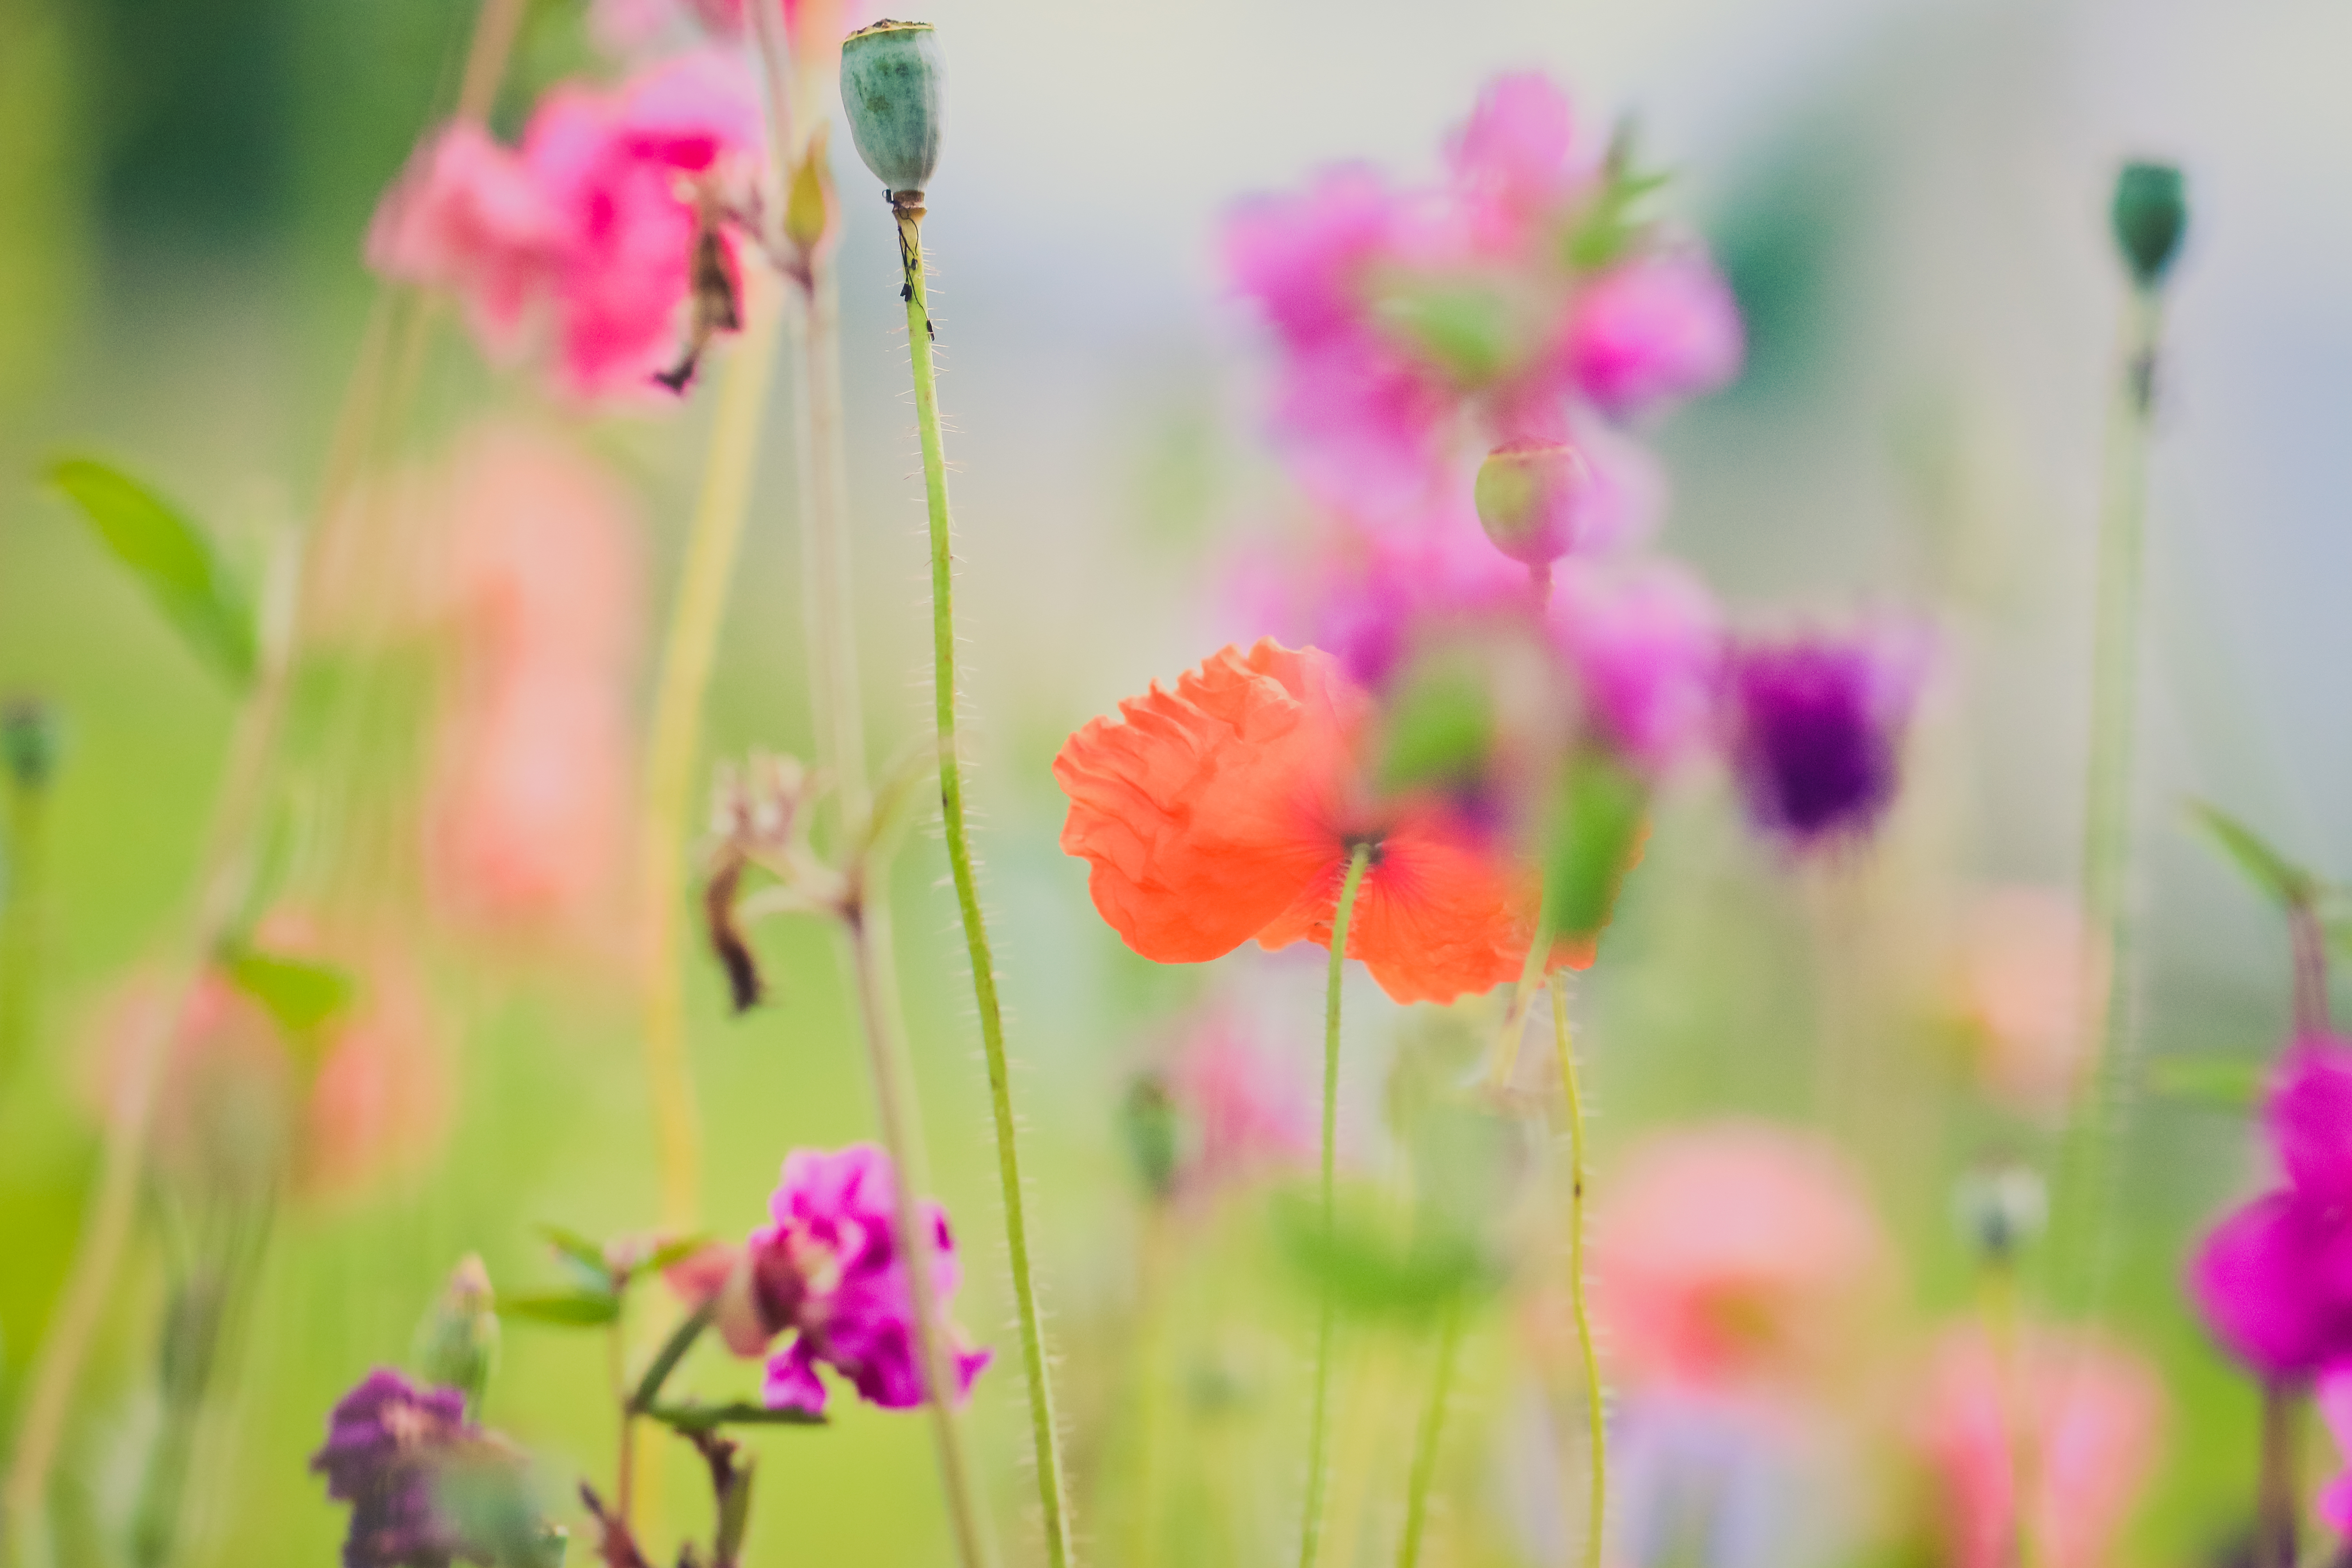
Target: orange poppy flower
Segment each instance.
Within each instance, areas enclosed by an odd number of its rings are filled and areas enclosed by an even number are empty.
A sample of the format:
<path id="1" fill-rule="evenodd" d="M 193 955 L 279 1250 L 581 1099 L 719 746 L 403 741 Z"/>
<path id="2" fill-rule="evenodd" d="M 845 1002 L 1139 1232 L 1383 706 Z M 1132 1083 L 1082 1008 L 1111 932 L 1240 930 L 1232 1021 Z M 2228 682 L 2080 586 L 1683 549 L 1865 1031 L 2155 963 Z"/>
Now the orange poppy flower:
<path id="1" fill-rule="evenodd" d="M 1268 950 L 1307 939 L 1327 947 L 1348 866 L 1356 847 L 1372 848 L 1349 930 L 1349 951 L 1397 1002 L 1447 1002 L 1517 978 L 1536 921 L 1538 883 L 1531 868 L 1498 858 L 1443 800 L 1424 795 L 1381 801 L 1364 784 L 1359 755 L 1374 705 L 1320 649 L 1292 650 L 1266 638 L 1245 652 L 1231 645 L 1180 678 L 1172 691 L 1159 685 L 1075 733 L 1055 760 L 1055 774 L 1072 803 L 1060 842 L 1066 852 L 1088 860 L 1095 906 L 1136 952 L 1160 963 L 1200 962 L 1221 956 L 1254 936 Z M 1587 967 L 1593 956 L 1591 940 L 1557 945 L 1550 966 Z"/>

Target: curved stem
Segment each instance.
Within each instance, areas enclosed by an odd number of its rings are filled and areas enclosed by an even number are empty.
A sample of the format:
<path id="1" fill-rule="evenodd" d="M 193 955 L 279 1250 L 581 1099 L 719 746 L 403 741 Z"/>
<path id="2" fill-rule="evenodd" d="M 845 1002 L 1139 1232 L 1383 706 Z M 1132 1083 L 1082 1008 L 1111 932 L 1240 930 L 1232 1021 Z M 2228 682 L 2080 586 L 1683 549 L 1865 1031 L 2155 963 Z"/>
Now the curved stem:
<path id="1" fill-rule="evenodd" d="M 2132 932 L 2128 900 L 2132 828 L 2132 782 L 2142 610 L 2142 558 L 2153 379 L 2161 337 L 2161 299 L 2152 290 L 2135 291 L 2124 328 L 2121 375 L 2107 438 L 2105 495 L 2099 533 L 2089 766 L 2087 773 L 2082 873 L 2085 963 L 2081 1034 L 2087 1059 L 2084 1096 L 2065 1138 L 2057 1217 L 2073 1234 L 2053 1236 L 2049 1256 L 2074 1265 L 2075 1306 L 2094 1310 L 2106 1273 L 2105 1232 L 2115 1142 L 2120 1137 L 2131 1068 Z"/>
<path id="2" fill-rule="evenodd" d="M 1571 1306 L 1585 1375 L 1591 1462 L 1587 1568 L 1598 1568 L 1603 1551 L 1607 1491 L 1607 1441 L 1605 1403 L 1587 1296 L 1584 1246 L 1586 1196 L 1589 1180 L 1583 1112 L 1563 984 L 1551 986 L 1555 1045 L 1565 1097 L 1570 1137 L 1570 1171 L 1569 1254 Z"/>
<path id="3" fill-rule="evenodd" d="M 760 428 L 772 372 L 778 314 L 773 288 L 754 275 L 746 277 L 748 320 L 740 342 L 726 359 L 707 459 L 666 642 L 650 732 L 640 893 L 645 907 L 646 977 L 643 1017 L 643 1049 L 656 1135 L 663 1223 L 673 1227 L 691 1226 L 699 1209 L 698 1120 L 687 1055 L 681 942 L 685 846 L 691 830 L 692 791 L 701 739 L 703 705 L 748 505 Z"/>
<path id="4" fill-rule="evenodd" d="M 1030 1253 L 1003 1026 L 992 955 L 977 889 L 965 813 L 960 754 L 956 743 L 958 693 L 952 600 L 951 531 L 921 235 L 920 193 L 906 192 L 893 198 L 903 263 L 911 369 L 926 486 L 931 565 L 936 719 L 943 831 L 967 944 L 989 1080 L 1007 1240 L 1028 1390 L 1037 1483 L 1049 1565 L 1065 1568 L 1072 1552 L 1058 1433 Z"/>
<path id="5" fill-rule="evenodd" d="M 916 1349 L 932 1415 L 937 1454 L 960 1563 L 966 1568 L 979 1568 L 991 1562 L 955 1410 L 960 1381 L 945 1358 L 930 1245 L 920 1227 L 910 1158 L 914 1145 L 909 1122 L 911 1094 L 903 1074 L 904 1045 L 894 1037 L 896 1012 L 892 978 L 883 973 L 863 916 L 854 909 L 844 919 L 856 978 L 858 1006 L 883 1141 L 897 1171 L 893 1187 L 893 1224 L 899 1258 L 905 1259 L 914 1302 Z"/>
<path id="6" fill-rule="evenodd" d="M 1463 1308 L 1459 1299 L 1447 1307 L 1443 1321 L 1429 1401 L 1417 1433 L 1415 1453 L 1410 1475 L 1404 1527 L 1398 1559 L 1399 1568 L 1417 1568 L 1426 1521 L 1427 1499 L 1433 1484 L 1461 1333 Z"/>
<path id="7" fill-rule="evenodd" d="M 1348 938 L 1357 896 L 1370 860 L 1371 846 L 1360 843 L 1349 860 L 1333 919 L 1327 984 L 1320 1179 L 1321 1209 L 1327 1241 L 1336 1227 L 1336 1142 L 1342 984 Z M 1336 1313 L 1336 1300 L 1327 1280 L 1321 1297 L 1308 1444 L 1307 1489 L 1300 1561 L 1302 1568 L 1313 1568 L 1320 1547 L 1323 1526 L 1328 1394 Z"/>

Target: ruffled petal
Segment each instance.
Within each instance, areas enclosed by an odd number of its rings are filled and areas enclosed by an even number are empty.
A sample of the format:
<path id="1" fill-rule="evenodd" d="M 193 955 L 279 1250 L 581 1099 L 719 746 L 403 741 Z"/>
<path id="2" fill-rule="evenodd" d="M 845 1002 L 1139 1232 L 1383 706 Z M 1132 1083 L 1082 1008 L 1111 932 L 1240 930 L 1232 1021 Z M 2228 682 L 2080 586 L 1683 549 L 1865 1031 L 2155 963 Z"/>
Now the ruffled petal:
<path id="1" fill-rule="evenodd" d="M 1445 1003 L 1517 979 L 1534 931 L 1539 889 L 1532 873 L 1510 870 L 1439 806 L 1412 810 L 1381 833 L 1351 917 L 1348 956 L 1360 960 L 1393 1001 Z M 1328 949 L 1346 868 L 1345 859 L 1326 868 L 1258 937 L 1262 945 L 1273 950 L 1306 939 Z M 1593 959 L 1593 942 L 1589 940 L 1557 943 L 1548 967 L 1588 967 Z"/>
<path id="2" fill-rule="evenodd" d="M 822 1416 L 827 1406 L 828 1392 L 814 1372 L 815 1363 L 807 1336 L 803 1334 L 768 1362 L 762 1392 L 762 1403 L 770 1409 L 799 1411 Z"/>
<path id="3" fill-rule="evenodd" d="M 1180 679 L 1171 692 L 1155 683 L 1146 695 L 1122 702 L 1118 718 L 1096 719 L 1072 736 L 1055 763 L 1055 775 L 1071 800 L 1061 847 L 1090 863 L 1089 890 L 1101 915 L 1139 955 L 1162 963 L 1207 961 L 1229 952 L 1281 915 L 1317 878 L 1331 873 L 1339 846 L 1328 826 L 1366 700 L 1339 675 L 1334 659 L 1317 649 L 1290 650 L 1268 638 L 1244 652 L 1230 646 Z"/>

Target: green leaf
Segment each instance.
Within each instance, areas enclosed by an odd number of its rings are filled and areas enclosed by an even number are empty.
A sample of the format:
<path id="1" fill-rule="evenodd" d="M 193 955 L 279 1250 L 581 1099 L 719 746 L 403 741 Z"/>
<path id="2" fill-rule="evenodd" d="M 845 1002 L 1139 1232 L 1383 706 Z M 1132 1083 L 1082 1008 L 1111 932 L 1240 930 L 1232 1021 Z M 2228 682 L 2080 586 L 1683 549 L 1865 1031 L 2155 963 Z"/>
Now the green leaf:
<path id="1" fill-rule="evenodd" d="M 1571 759 L 1561 784 L 1544 855 L 1545 899 L 1552 928 L 1561 937 L 1587 937 L 1598 933 L 1611 920 L 1620 886 L 1638 850 L 1644 825 L 1648 793 L 1642 780 L 1601 752 L 1587 751 Z"/>
<path id="2" fill-rule="evenodd" d="M 2209 1109 L 2244 1112 L 2253 1110 L 2262 1101 L 2269 1076 L 2267 1063 L 2259 1057 L 2215 1053 L 2196 1053 L 2153 1058 L 2147 1066 L 2147 1083 L 2152 1094 Z"/>
<path id="3" fill-rule="evenodd" d="M 559 1327 L 597 1327 L 613 1323 L 619 1315 L 620 1300 L 614 1293 L 581 1292 L 554 1292 L 503 1297 L 496 1303 L 499 1315 Z"/>
<path id="4" fill-rule="evenodd" d="M 1290 1262 L 1343 1309 L 1364 1316 L 1424 1317 L 1459 1298 L 1496 1283 L 1499 1272 L 1474 1237 L 1452 1226 L 1433 1223 L 1441 1217 L 1424 1210 L 1409 1240 L 1397 1235 L 1402 1226 L 1364 1208 L 1343 1205 L 1327 1230 L 1318 1200 L 1293 1194 L 1274 1207 L 1277 1236 Z"/>
<path id="5" fill-rule="evenodd" d="M 1377 779 L 1381 789 L 1392 792 L 1459 784 L 1477 777 L 1494 743 L 1495 719 L 1490 693 L 1475 659 L 1452 650 L 1415 660 L 1398 687 L 1384 727 Z"/>
<path id="6" fill-rule="evenodd" d="M 1524 329 L 1508 300 L 1493 289 L 1477 284 L 1433 280 L 1402 285 L 1378 300 L 1374 310 L 1383 324 L 1411 341 L 1460 382 L 1476 386 L 1495 380 L 1528 351 Z"/>
<path id="7" fill-rule="evenodd" d="M 358 982 L 347 970 L 319 962 L 273 954 L 253 948 L 238 948 L 225 956 L 221 966 L 234 985 L 260 1004 L 285 1032 L 298 1037 L 310 1036 L 349 1009 L 358 994 Z"/>
<path id="8" fill-rule="evenodd" d="M 2323 886 L 2318 877 L 2292 863 L 2241 822 L 2207 802 L 2192 799 L 2187 803 L 2189 817 L 2256 887 L 2285 909 L 2307 906 L 2315 900 Z"/>
<path id="9" fill-rule="evenodd" d="M 699 1234 L 671 1240 L 653 1248 L 633 1272 L 637 1274 L 656 1273 L 709 1246 L 713 1238 L 709 1234 Z"/>
<path id="10" fill-rule="evenodd" d="M 257 641 L 251 605 L 203 529 L 148 489 L 108 465 L 84 458 L 68 458 L 51 465 L 47 477 L 79 508 L 109 551 L 138 578 L 163 614 L 174 625 L 201 660 L 237 691 L 251 686 L 257 664 Z"/>
<path id="11" fill-rule="evenodd" d="M 572 1268 L 588 1293 L 611 1292 L 614 1287 L 614 1276 L 602 1246 L 582 1234 L 556 1225 L 542 1224 L 535 1227 L 557 1252 L 559 1260 Z"/>
<path id="12" fill-rule="evenodd" d="M 797 1410 L 775 1409 L 747 1402 L 736 1402 L 724 1405 L 709 1406 L 690 1404 L 678 1405 L 656 1405 L 646 1410 L 646 1415 L 681 1432 L 708 1431 L 726 1426 L 826 1426 L 824 1415 Z"/>

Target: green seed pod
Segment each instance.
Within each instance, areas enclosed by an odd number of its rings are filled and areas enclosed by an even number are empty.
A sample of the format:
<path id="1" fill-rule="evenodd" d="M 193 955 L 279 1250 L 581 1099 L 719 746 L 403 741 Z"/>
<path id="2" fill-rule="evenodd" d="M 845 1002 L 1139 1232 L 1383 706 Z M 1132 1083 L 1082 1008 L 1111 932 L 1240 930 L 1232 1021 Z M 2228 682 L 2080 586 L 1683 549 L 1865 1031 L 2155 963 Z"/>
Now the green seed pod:
<path id="1" fill-rule="evenodd" d="M 0 763 L 17 788 L 36 793 L 47 785 L 56 771 L 63 741 L 55 710 L 37 698 L 16 699 L 0 707 Z"/>
<path id="2" fill-rule="evenodd" d="M 2137 286 L 2151 289 L 2160 283 L 2174 259 L 2186 229 L 2187 216 L 2183 175 L 2174 165 L 2136 162 L 2126 163 L 2118 174 L 2111 210 L 2111 222 L 2116 243 Z"/>
<path id="3" fill-rule="evenodd" d="M 468 1254 L 454 1269 L 440 1298 L 418 1330 L 417 1359 L 427 1382 L 458 1390 L 466 1395 L 469 1410 L 478 1410 L 497 1357 L 499 1338 L 493 1288 L 478 1254 Z"/>
<path id="4" fill-rule="evenodd" d="M 1589 463 L 1574 447 L 1557 443 L 1515 442 L 1496 448 L 1482 464 L 1474 484 L 1474 502 L 1489 541 L 1506 555 L 1532 566 L 1547 565 L 1568 552 L 1578 542 L 1597 490 Z"/>
<path id="5" fill-rule="evenodd" d="M 2040 1174 L 2025 1165 L 2006 1163 L 1973 1169 L 1961 1176 L 1954 1190 L 1954 1216 L 1965 1237 L 1988 1265 L 2006 1266 L 2044 1229 L 2048 1215 L 2048 1193 Z"/>
<path id="6" fill-rule="evenodd" d="M 891 193 L 919 192 L 927 187 L 937 166 L 940 148 L 944 67 L 934 27 L 929 23 L 881 20 L 847 37 L 841 56 L 841 89 L 845 115 L 861 159 Z"/>

